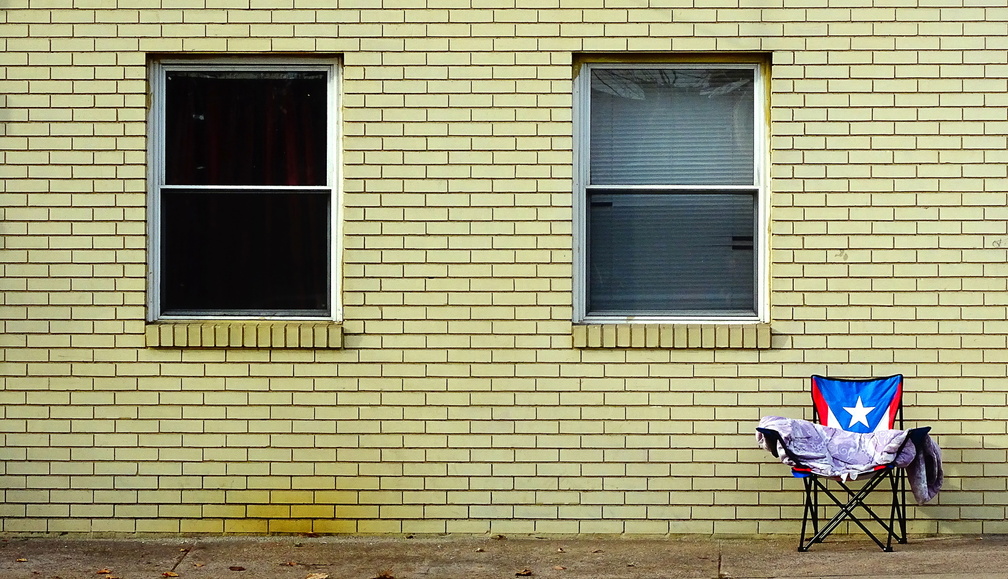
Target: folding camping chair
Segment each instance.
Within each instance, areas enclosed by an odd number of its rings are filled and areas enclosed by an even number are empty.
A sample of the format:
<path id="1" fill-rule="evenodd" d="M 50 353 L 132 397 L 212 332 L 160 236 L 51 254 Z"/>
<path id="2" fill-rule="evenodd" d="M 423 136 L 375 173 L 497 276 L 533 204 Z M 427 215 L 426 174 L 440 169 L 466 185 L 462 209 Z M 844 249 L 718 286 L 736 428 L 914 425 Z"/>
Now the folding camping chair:
<path id="1" fill-rule="evenodd" d="M 857 480 L 867 479 L 859 489 L 838 478 L 832 478 L 846 494 L 846 502 L 834 494 L 827 484 L 830 479 L 811 472 L 784 444 L 779 433 L 772 429 L 758 428 L 766 438 L 774 456 L 778 455 L 778 444 L 796 466 L 792 467 L 792 476 L 802 479 L 804 486 L 804 508 L 801 535 L 798 550 L 804 552 L 813 544 L 823 542 L 844 520 L 850 520 L 869 536 L 884 551 L 891 552 L 894 537 L 901 544 L 906 543 L 906 479 L 904 471 L 893 462 L 880 465 L 857 476 Z M 902 397 L 903 391 L 903 375 L 861 380 L 840 379 L 812 376 L 813 421 L 823 425 L 859 433 L 868 433 L 884 429 L 903 429 Z M 890 493 L 888 520 L 875 513 L 866 501 L 871 492 L 886 483 Z M 820 528 L 819 522 L 820 492 L 840 509 L 831 520 Z M 859 519 L 855 511 L 859 506 L 887 535 L 885 544 Z M 918 448 L 931 427 L 912 429 L 895 455 L 911 440 Z M 810 521 L 813 535 L 806 541 L 806 532 Z"/>

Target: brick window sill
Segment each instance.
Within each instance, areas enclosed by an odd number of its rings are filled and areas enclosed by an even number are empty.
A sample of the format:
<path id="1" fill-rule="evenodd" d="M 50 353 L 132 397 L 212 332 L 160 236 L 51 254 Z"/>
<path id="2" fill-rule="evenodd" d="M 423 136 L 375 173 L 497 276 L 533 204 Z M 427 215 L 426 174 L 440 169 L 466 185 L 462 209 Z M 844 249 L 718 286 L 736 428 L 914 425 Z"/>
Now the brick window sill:
<path id="1" fill-rule="evenodd" d="M 619 349 L 629 348 L 672 349 L 766 349 L 771 347 L 771 330 L 769 324 L 656 324 L 652 323 L 628 324 L 575 324 L 572 328 L 573 344 L 575 348 L 591 349 L 596 348 Z"/>
<path id="2" fill-rule="evenodd" d="M 332 322 L 300 321 L 242 321 L 209 320 L 205 321 L 158 322 L 147 324 L 145 332 L 145 343 L 148 348 L 179 348 L 310 349 L 342 349 L 343 335 L 341 324 Z"/>

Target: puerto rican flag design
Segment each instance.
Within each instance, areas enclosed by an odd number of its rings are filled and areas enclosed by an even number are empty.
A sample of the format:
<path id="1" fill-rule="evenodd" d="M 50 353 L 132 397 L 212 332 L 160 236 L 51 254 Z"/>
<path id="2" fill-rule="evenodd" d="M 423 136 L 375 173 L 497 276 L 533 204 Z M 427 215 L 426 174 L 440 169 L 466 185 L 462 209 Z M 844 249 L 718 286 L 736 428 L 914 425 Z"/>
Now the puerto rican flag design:
<path id="1" fill-rule="evenodd" d="M 894 428 L 895 421 L 902 394 L 902 374 L 890 377 L 860 381 L 827 378 L 819 376 L 812 376 L 812 398 L 821 424 L 851 432 L 865 433 Z"/>

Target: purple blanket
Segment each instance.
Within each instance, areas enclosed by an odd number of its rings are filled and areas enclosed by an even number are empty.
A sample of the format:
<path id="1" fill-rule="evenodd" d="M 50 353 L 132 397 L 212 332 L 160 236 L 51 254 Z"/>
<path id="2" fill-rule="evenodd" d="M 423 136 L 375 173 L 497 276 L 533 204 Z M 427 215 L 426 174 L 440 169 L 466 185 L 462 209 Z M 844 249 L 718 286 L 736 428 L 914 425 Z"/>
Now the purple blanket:
<path id="1" fill-rule="evenodd" d="M 940 449 L 929 436 L 919 449 L 909 440 L 900 452 L 900 447 L 907 438 L 907 430 L 882 430 L 871 433 L 854 433 L 805 421 L 774 416 L 768 416 L 761 419 L 759 426 L 779 432 L 784 444 L 799 461 L 818 475 L 846 480 L 854 480 L 860 475 L 873 472 L 876 466 L 894 463 L 900 467 L 905 467 L 911 487 L 918 504 L 922 504 L 932 499 L 940 490 L 943 480 Z M 797 466 L 781 448 L 777 450 L 781 461 L 790 466 Z M 757 441 L 763 449 L 770 451 L 767 441 L 761 433 L 757 433 Z"/>

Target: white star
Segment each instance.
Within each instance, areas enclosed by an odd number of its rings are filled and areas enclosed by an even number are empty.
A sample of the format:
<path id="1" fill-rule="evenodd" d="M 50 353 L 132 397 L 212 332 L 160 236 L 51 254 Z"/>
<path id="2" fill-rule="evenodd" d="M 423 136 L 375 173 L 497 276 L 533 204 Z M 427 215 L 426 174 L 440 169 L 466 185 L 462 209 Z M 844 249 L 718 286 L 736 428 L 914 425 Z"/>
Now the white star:
<path id="1" fill-rule="evenodd" d="M 853 427 L 856 423 L 860 423 L 867 427 L 869 426 L 867 419 L 868 414 L 876 408 L 874 407 L 864 407 L 860 396 L 859 395 L 855 407 L 843 407 L 851 416 L 851 419 L 848 428 Z"/>

